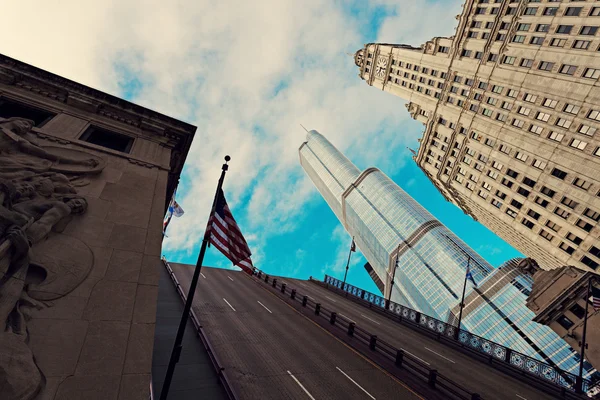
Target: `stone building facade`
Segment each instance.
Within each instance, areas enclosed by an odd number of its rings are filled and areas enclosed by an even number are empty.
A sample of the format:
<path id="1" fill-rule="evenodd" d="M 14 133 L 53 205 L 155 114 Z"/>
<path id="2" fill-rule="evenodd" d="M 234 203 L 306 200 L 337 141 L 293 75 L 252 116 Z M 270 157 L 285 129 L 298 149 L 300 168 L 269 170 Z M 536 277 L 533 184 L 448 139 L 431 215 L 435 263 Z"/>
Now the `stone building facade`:
<path id="1" fill-rule="evenodd" d="M 482 223 L 524 254 L 537 260 L 543 268 L 550 269 L 568 265 L 595 270 L 600 265 L 600 225 L 600 66 L 598 55 L 600 44 L 600 3 L 593 1 L 466 0 L 454 37 L 435 37 L 420 47 L 379 43 L 367 44 L 355 54 L 355 61 L 360 70 L 359 75 L 367 84 L 406 99 L 410 116 L 426 125 L 415 160 L 443 195 L 466 213 Z"/>
<path id="2" fill-rule="evenodd" d="M 148 399 L 149 391 L 162 237 L 162 222 L 168 202 L 176 186 L 196 128 L 185 123 L 7 57 L 0 55 L 0 318 L 4 324 L 0 330 L 0 396 L 4 399 L 113 399 Z"/>
<path id="3" fill-rule="evenodd" d="M 586 342 L 588 346 L 585 353 L 585 359 L 595 366 L 600 366 L 600 320 L 600 312 L 593 309 L 592 302 L 587 298 L 588 283 L 591 277 L 594 286 L 600 287 L 600 277 L 594 273 L 570 266 L 566 266 L 550 271 L 539 270 L 532 271 L 534 281 L 533 288 L 527 300 L 527 307 L 536 313 L 534 321 L 549 326 L 575 349 L 580 349 L 580 342 L 582 342 L 584 318 L 586 314 L 586 301 L 588 320 L 587 325 Z"/>

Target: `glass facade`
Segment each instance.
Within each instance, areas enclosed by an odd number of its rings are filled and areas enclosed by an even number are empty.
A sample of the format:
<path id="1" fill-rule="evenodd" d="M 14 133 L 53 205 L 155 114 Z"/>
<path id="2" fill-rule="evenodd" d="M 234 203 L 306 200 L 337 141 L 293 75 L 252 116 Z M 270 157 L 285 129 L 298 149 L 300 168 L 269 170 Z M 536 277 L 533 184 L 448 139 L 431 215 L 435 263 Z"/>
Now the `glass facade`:
<path id="1" fill-rule="evenodd" d="M 467 284 L 466 299 L 472 299 L 463 312 L 463 328 L 490 340 L 507 346 L 544 361 L 553 363 L 570 372 L 576 372 L 577 364 L 575 351 L 550 328 L 532 321 L 533 313 L 525 306 L 526 290 L 531 290 L 531 280 L 513 269 L 508 280 L 507 268 L 496 270 L 427 211 L 382 172 L 373 167 L 361 172 L 324 137 L 314 130 L 308 133 L 306 142 L 300 147 L 300 163 L 317 188 L 350 235 L 354 236 L 357 245 L 385 286 L 384 296 L 394 301 L 441 320 L 455 321 L 462 293 L 467 264 L 466 252 L 471 258 L 471 271 L 479 289 Z M 504 286 L 494 284 L 492 292 L 480 294 L 479 288 L 485 288 L 487 282 L 505 282 Z M 447 237 L 459 245 L 459 249 Z"/>

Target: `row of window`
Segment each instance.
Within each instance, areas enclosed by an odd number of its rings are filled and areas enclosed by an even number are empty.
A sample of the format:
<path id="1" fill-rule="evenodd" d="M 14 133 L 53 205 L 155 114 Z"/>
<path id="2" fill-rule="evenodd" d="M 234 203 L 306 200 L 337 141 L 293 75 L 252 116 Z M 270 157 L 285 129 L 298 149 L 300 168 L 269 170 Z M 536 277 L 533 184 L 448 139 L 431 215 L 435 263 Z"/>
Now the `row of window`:
<path id="1" fill-rule="evenodd" d="M 400 68 L 405 68 L 406 70 L 410 70 L 416 72 L 420 72 L 424 74 L 433 76 L 434 77 L 438 77 L 438 72 L 441 79 L 445 79 L 447 76 L 446 72 L 428 68 L 423 66 L 422 68 L 418 65 L 393 59 L 392 59 L 391 63 L 392 67 L 397 65 Z"/>
<path id="2" fill-rule="evenodd" d="M 598 26 L 582 26 L 577 33 L 572 32 L 573 25 L 559 25 L 556 30 L 555 34 L 576 34 L 584 36 L 595 36 L 598 31 Z M 511 39 L 511 43 L 516 43 L 536 45 L 543 45 L 546 36 L 530 36 L 528 41 L 527 39 L 528 36 L 517 32 Z M 579 39 L 573 41 L 572 48 L 577 49 L 585 50 L 589 49 L 592 42 L 591 40 Z M 466 36 L 471 39 L 484 39 L 486 40 L 490 38 L 490 32 L 483 32 L 469 31 Z M 567 41 L 567 38 L 556 37 L 548 44 L 553 47 L 563 47 Z M 542 33 L 548 32 L 550 24 L 538 24 L 537 29 L 543 29 L 535 32 Z M 506 33 L 500 32 L 495 35 L 495 41 L 504 41 L 507 37 Z M 526 27 L 532 24 L 520 24 Z M 462 56 L 470 57 L 470 55 L 462 54 Z M 480 56 L 475 58 L 482 59 L 480 51 Z"/>
<path id="3" fill-rule="evenodd" d="M 572 148 L 583 151 L 586 149 L 589 143 L 581 138 L 573 137 L 565 144 Z M 476 104 L 471 104 L 468 110 L 492 118 L 493 116 L 493 110 L 485 107 L 481 107 Z M 579 128 L 577 132 L 585 135 L 592 136 L 597 129 L 585 124 L 580 124 Z M 546 137 L 550 140 L 558 142 L 562 142 L 566 134 L 556 131 L 551 131 Z M 528 125 L 528 131 L 534 134 L 541 135 L 544 131 L 544 127 L 532 123 Z M 556 121 L 555 125 L 565 129 L 570 128 L 571 121 L 559 117 Z M 524 129 L 525 125 L 525 121 L 517 118 L 512 118 L 511 125 L 517 128 Z M 538 112 L 535 118 L 546 122 L 550 117 L 550 114 Z M 507 115 L 497 112 L 495 119 L 502 122 L 507 121 Z M 518 110 L 519 113 L 527 116 L 530 114 L 531 109 L 522 106 Z M 591 154 L 600 157 L 600 147 L 596 147 Z M 454 99 L 449 95 L 446 101 L 450 104 L 454 104 Z M 461 108 L 465 102 L 461 100 L 457 100 L 457 105 Z M 471 138 L 478 141 L 477 134 Z M 485 141 L 492 141 L 489 138 Z M 507 103 L 503 101 L 503 106 Z"/>
<path id="4" fill-rule="evenodd" d="M 540 14 L 542 16 L 560 16 L 559 12 L 559 7 L 550 6 L 545 8 L 537 7 L 528 7 L 524 10 L 523 15 L 528 16 L 533 16 L 537 15 L 539 10 L 542 10 Z M 566 7 L 562 16 L 568 17 L 575 17 L 587 15 L 588 16 L 596 16 L 600 15 L 600 7 L 594 7 L 586 14 L 582 15 L 583 7 Z M 478 6 L 473 13 L 476 15 L 498 15 L 501 7 L 484 7 Z M 512 7 L 508 7 L 503 15 L 515 15 L 517 11 L 517 6 Z M 512 4 L 517 1 L 511 1 Z"/>
<path id="5" fill-rule="evenodd" d="M 577 76 L 597 80 L 600 76 L 600 69 L 594 68 L 582 68 L 581 73 Z M 575 65 L 565 64 L 560 64 L 560 68 L 556 71 L 560 74 L 574 76 L 579 67 Z M 552 72 L 556 64 L 557 63 L 540 60 L 537 65 L 537 70 Z M 534 63 L 533 59 L 521 58 L 517 66 L 529 69 L 533 67 Z M 502 64 L 509 65 L 514 65 L 518 57 L 506 55 L 502 59 Z"/>

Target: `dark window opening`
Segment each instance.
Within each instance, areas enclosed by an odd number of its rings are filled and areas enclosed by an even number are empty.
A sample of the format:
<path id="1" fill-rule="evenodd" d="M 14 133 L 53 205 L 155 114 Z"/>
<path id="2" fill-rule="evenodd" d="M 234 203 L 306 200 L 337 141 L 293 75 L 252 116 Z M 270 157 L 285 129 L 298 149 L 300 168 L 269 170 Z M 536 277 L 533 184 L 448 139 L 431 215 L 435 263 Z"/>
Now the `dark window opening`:
<path id="1" fill-rule="evenodd" d="M 583 319 L 585 315 L 585 309 L 578 304 L 576 303 L 568 310 L 570 311 L 576 316 L 580 319 Z"/>
<path id="2" fill-rule="evenodd" d="M 554 168 L 551 173 L 554 176 L 560 179 L 564 179 L 566 177 L 567 173 L 557 168 Z"/>
<path id="3" fill-rule="evenodd" d="M 130 152 L 134 139 L 132 137 L 92 126 L 91 125 L 83 134 L 80 138 L 80 140 L 84 141 L 121 152 L 128 153 Z"/>
<path id="4" fill-rule="evenodd" d="M 41 127 L 57 114 L 50 112 L 4 98 L 0 98 L 0 118 L 7 118 L 18 117 L 33 120 L 36 127 Z"/>
<path id="5" fill-rule="evenodd" d="M 563 328 L 567 330 L 573 326 L 574 324 L 571 320 L 563 315 L 557 319 L 557 321 Z"/>
<path id="6" fill-rule="evenodd" d="M 595 270 L 596 269 L 598 268 L 599 264 L 593 260 L 586 256 L 584 256 L 581 258 L 581 262 L 586 265 Z"/>

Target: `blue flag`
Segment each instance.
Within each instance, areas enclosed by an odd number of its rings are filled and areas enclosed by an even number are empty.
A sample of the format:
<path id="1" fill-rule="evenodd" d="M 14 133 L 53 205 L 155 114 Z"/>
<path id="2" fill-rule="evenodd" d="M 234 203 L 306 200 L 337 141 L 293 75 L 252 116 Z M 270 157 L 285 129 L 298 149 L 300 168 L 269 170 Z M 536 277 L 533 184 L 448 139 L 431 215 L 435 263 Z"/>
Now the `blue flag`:
<path id="1" fill-rule="evenodd" d="M 468 265 L 466 272 L 466 278 L 472 282 L 475 287 L 477 287 L 477 285 L 473 277 L 469 266 Z"/>

